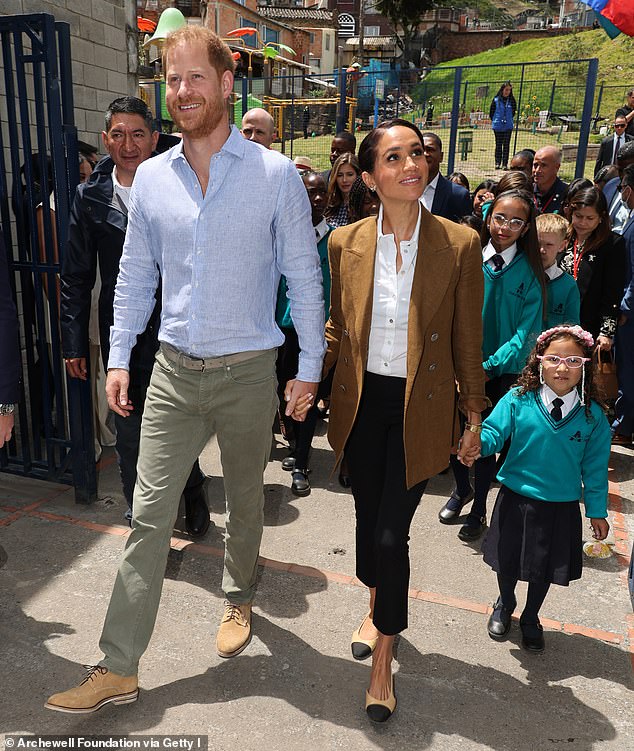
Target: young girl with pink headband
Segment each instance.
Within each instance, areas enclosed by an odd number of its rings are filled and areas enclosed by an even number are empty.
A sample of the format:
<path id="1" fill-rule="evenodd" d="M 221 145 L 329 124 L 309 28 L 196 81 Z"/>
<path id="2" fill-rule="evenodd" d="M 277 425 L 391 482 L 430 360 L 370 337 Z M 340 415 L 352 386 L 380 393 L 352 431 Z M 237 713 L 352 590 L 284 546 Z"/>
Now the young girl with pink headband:
<path id="1" fill-rule="evenodd" d="M 580 578 L 582 571 L 582 523 L 579 504 L 582 496 L 594 539 L 604 540 L 609 530 L 607 519 L 608 467 L 611 440 L 610 430 L 593 377 L 592 358 L 594 338 L 579 326 L 557 326 L 541 333 L 515 388 L 503 397 L 483 424 L 481 439 L 481 455 L 495 455 L 510 438 L 508 454 L 497 475 L 501 486 L 483 548 L 484 559 L 498 575 L 499 595 L 486 627 L 491 638 L 500 641 L 508 634 L 516 604 L 515 590 L 518 580 L 528 582 L 527 600 L 519 620 L 523 647 L 532 652 L 542 652 L 545 645 L 539 612 L 551 583 L 567 586 L 570 581 Z"/>

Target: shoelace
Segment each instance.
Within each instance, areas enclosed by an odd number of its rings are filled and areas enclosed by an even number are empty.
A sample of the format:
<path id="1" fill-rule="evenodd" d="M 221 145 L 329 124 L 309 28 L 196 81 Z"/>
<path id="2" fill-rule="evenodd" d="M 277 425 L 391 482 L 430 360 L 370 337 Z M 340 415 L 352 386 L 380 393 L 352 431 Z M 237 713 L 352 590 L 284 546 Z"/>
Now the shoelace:
<path id="1" fill-rule="evenodd" d="M 246 625 L 246 621 L 239 606 L 229 602 L 225 602 L 225 610 L 224 621 L 229 621 L 234 620 L 237 624 L 242 626 Z"/>
<path id="2" fill-rule="evenodd" d="M 104 666 L 98 665 L 90 666 L 92 665 L 83 665 L 83 668 L 88 671 L 86 676 L 82 681 L 80 685 L 82 685 L 93 679 L 93 676 L 97 673 L 104 675 L 109 671 Z"/>

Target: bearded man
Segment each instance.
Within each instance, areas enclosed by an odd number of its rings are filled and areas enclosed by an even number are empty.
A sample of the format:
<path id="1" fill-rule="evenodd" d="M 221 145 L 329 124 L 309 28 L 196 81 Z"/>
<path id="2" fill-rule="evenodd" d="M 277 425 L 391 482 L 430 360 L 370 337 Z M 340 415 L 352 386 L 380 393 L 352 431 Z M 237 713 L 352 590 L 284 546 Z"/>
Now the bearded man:
<path id="1" fill-rule="evenodd" d="M 285 385 L 286 413 L 302 421 L 316 393 L 324 350 L 324 309 L 320 266 L 307 194 L 294 164 L 279 153 L 265 150 L 244 138 L 227 120 L 227 101 L 233 89 L 233 61 L 228 47 L 211 30 L 191 24 L 168 36 L 163 50 L 167 108 L 183 136 L 182 143 L 138 167 L 130 198 L 128 226 L 116 290 L 106 391 L 110 407 L 123 417 L 129 412 L 129 355 L 152 310 L 159 274 L 162 280 L 162 312 L 157 353 L 143 416 L 132 529 L 115 582 L 99 646 L 105 655 L 77 687 L 51 697 L 45 707 L 68 713 L 91 713 L 108 703 L 125 704 L 138 699 L 138 663 L 152 636 L 179 498 L 193 462 L 215 432 L 220 449 L 227 506 L 223 589 L 227 601 L 215 645 L 220 657 L 234 657 L 248 645 L 251 635 L 251 611 L 263 523 L 263 473 L 269 456 L 273 419 L 277 404 L 275 369 L 276 350 L 284 339 L 274 320 L 276 297 L 281 273 L 287 278 L 291 311 L 301 347 L 297 376 Z M 258 184 L 258 192 L 244 191 L 246 184 Z"/>

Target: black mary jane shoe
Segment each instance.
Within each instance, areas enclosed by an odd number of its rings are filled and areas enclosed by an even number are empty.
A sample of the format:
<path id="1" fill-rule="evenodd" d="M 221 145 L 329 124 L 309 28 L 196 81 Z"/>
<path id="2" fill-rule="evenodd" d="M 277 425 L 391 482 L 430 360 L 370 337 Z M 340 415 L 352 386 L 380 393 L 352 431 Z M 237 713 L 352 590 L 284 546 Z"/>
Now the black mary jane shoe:
<path id="1" fill-rule="evenodd" d="M 487 623 L 487 631 L 490 637 L 495 640 L 502 640 L 508 633 L 511 627 L 512 615 L 517 603 L 513 603 L 512 607 L 508 608 L 503 605 L 499 596 L 493 607 L 493 611 Z"/>
<path id="2" fill-rule="evenodd" d="M 540 623 L 522 623 L 520 620 L 520 627 L 522 634 L 522 639 L 521 643 L 523 648 L 527 651 L 536 654 L 540 654 L 544 652 L 545 648 L 545 642 L 543 634 L 543 628 Z"/>
<path id="3" fill-rule="evenodd" d="M 444 524 L 452 524 L 460 515 L 464 506 L 473 500 L 474 496 L 474 493 L 472 489 L 463 499 L 458 493 L 457 489 L 454 489 L 449 499 L 441 509 L 438 514 L 439 521 Z"/>
<path id="4" fill-rule="evenodd" d="M 294 455 L 290 455 L 282 460 L 281 466 L 284 471 L 288 471 L 292 472 L 295 468 L 295 463 L 296 461 Z"/>
<path id="5" fill-rule="evenodd" d="M 186 528 L 187 532 L 192 538 L 201 537 L 206 534 L 211 524 L 205 489 L 204 484 L 197 488 L 184 491 L 186 518 Z"/>
<path id="6" fill-rule="evenodd" d="M 467 522 L 461 527 L 458 533 L 459 539 L 466 542 L 471 542 L 480 538 L 486 529 L 486 517 L 478 517 L 470 515 L 467 518 Z"/>
<path id="7" fill-rule="evenodd" d="M 310 494 L 311 490 L 310 482 L 308 478 L 309 470 L 295 468 L 292 473 L 292 478 L 291 491 L 294 495 L 302 497 Z"/>

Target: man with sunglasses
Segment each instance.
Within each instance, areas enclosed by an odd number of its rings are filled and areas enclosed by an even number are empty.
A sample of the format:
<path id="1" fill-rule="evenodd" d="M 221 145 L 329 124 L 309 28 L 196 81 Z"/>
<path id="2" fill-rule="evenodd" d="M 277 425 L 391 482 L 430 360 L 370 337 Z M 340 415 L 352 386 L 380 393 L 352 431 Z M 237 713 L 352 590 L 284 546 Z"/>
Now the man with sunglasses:
<path id="1" fill-rule="evenodd" d="M 618 170 L 618 176 L 607 182 L 603 188 L 603 192 L 606 199 L 613 230 L 621 234 L 630 214 L 630 210 L 622 199 L 620 188 L 624 171 L 629 165 L 634 164 L 634 138 L 624 144 L 619 150 L 616 163 Z"/>
<path id="2" fill-rule="evenodd" d="M 598 172 L 602 167 L 617 163 L 617 156 L 620 149 L 626 142 L 632 140 L 632 136 L 628 135 L 626 131 L 627 123 L 625 116 L 616 116 L 614 122 L 614 134 L 602 140 L 599 150 L 595 166 L 594 174 L 595 178 Z"/>
<path id="3" fill-rule="evenodd" d="M 615 114 L 615 117 L 623 116 L 626 120 L 627 124 L 626 134 L 634 138 L 634 87 L 629 89 L 626 95 L 627 99 L 627 104 L 617 110 Z"/>

